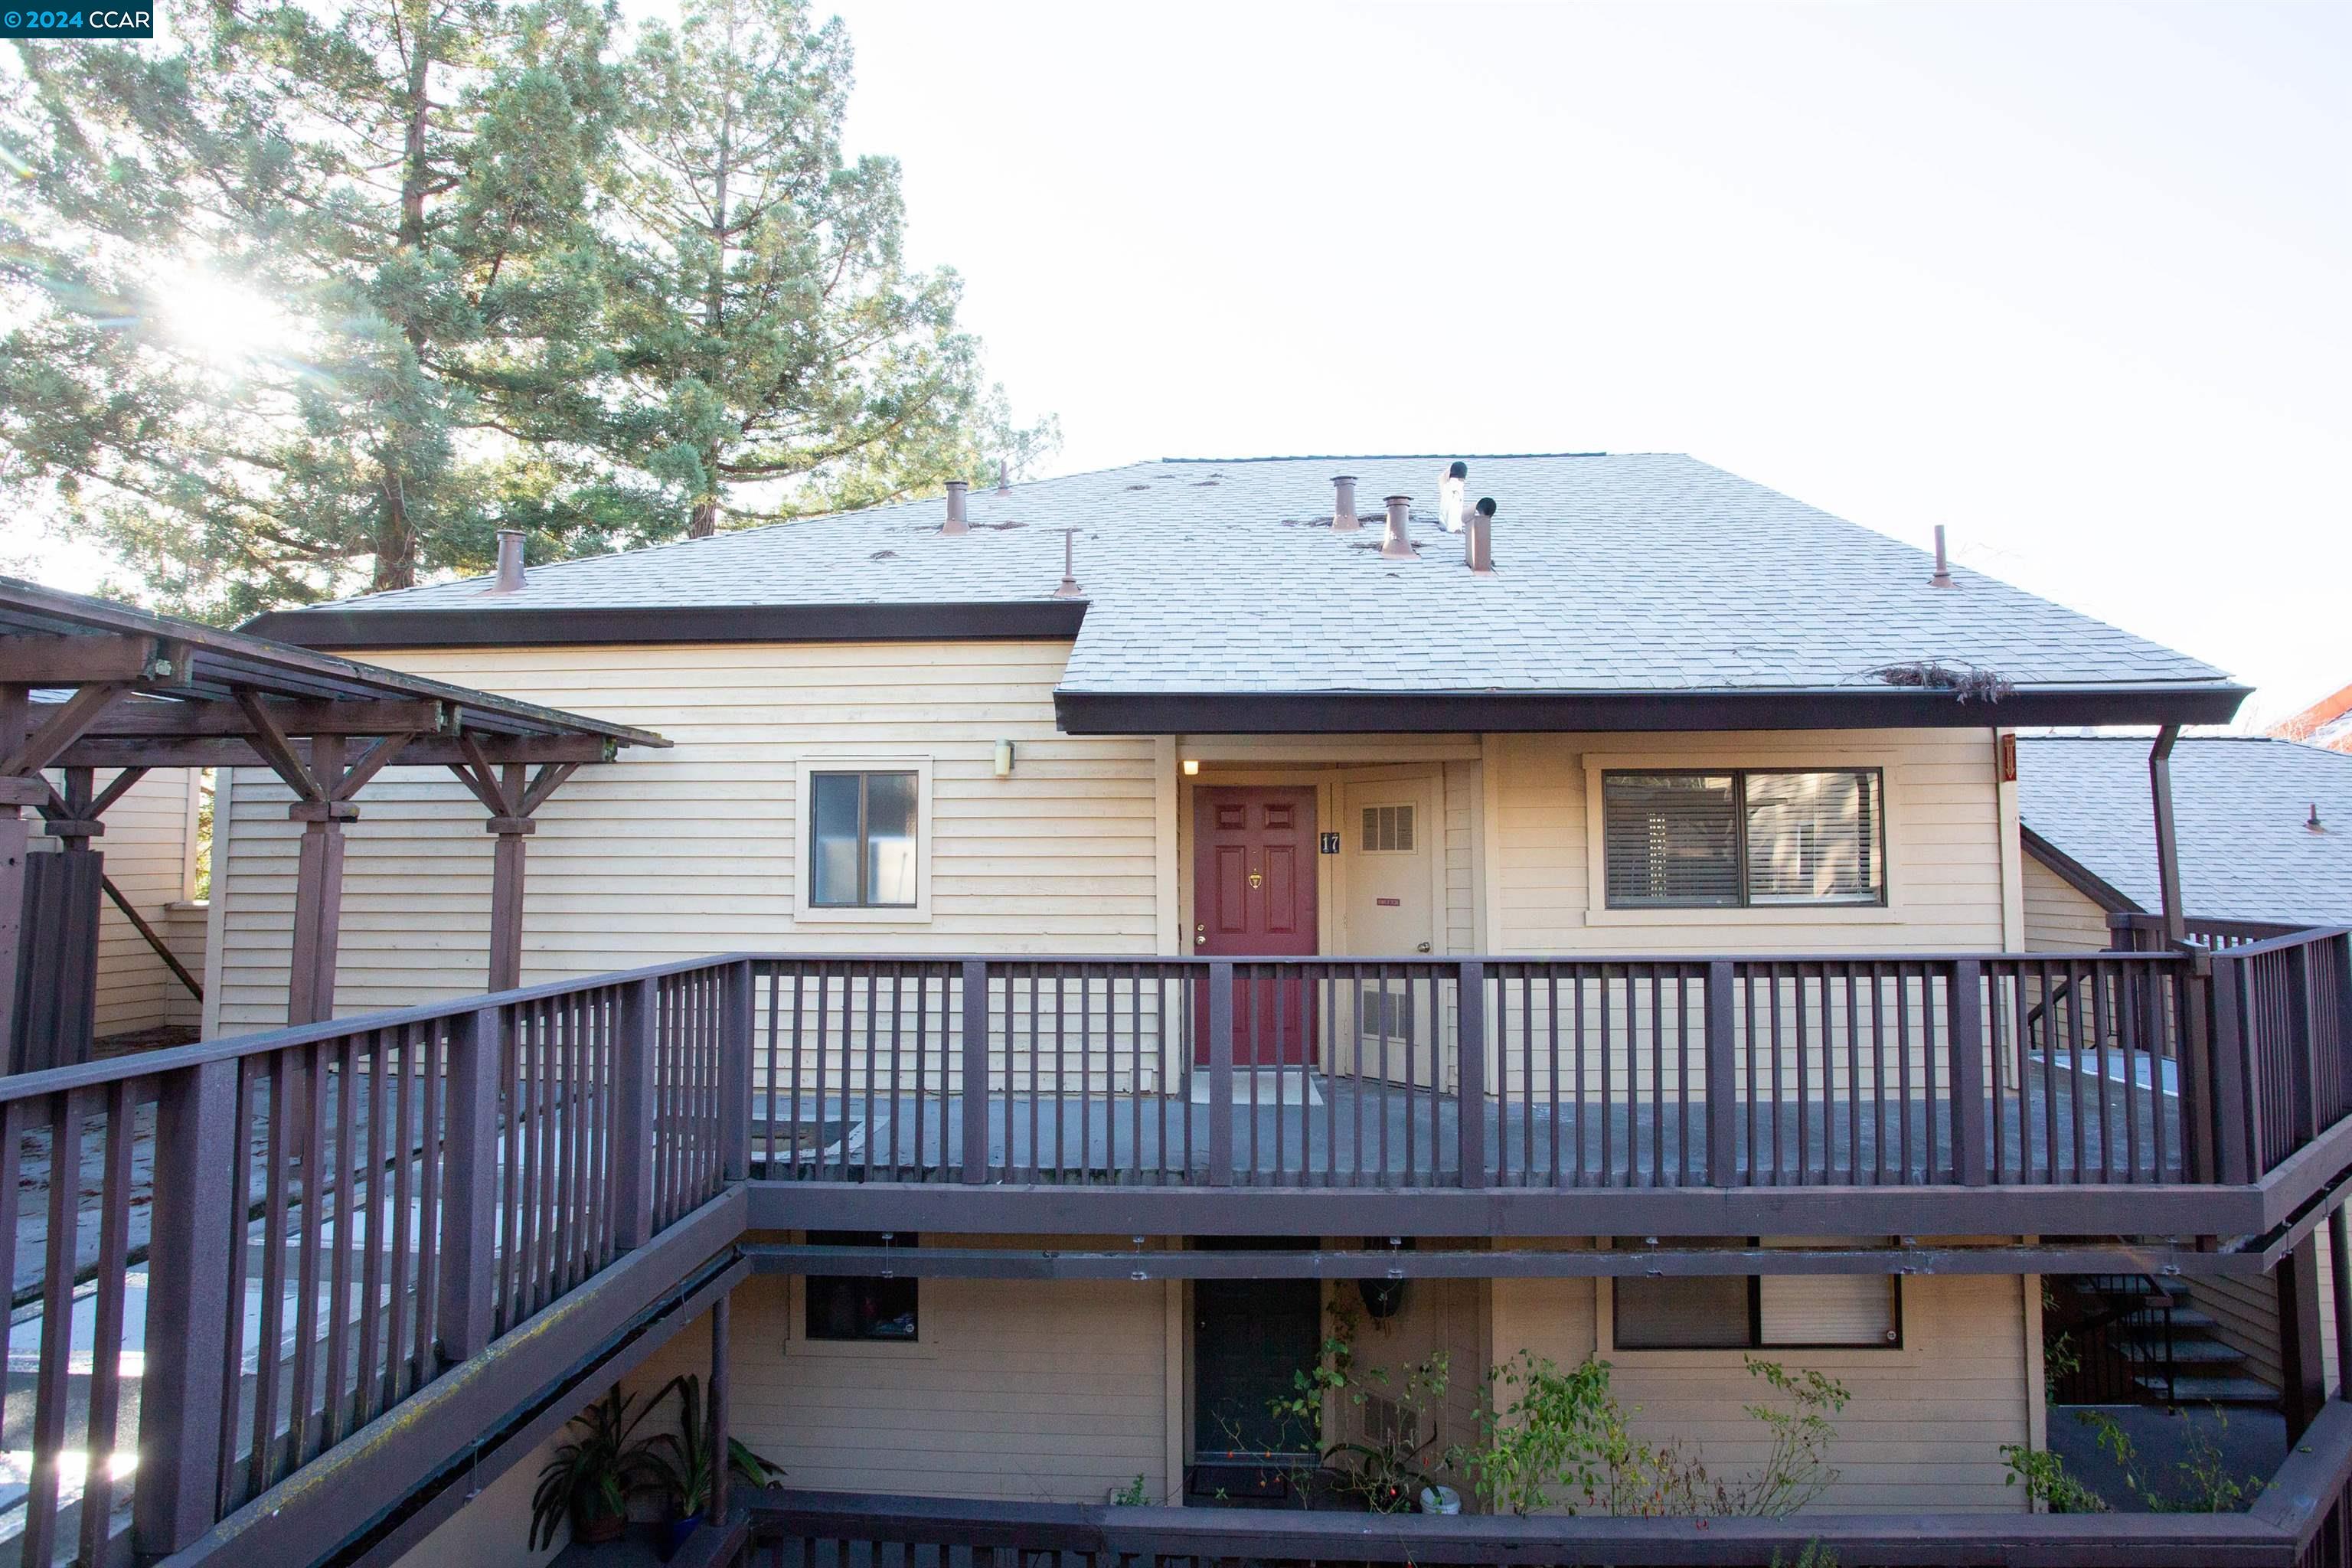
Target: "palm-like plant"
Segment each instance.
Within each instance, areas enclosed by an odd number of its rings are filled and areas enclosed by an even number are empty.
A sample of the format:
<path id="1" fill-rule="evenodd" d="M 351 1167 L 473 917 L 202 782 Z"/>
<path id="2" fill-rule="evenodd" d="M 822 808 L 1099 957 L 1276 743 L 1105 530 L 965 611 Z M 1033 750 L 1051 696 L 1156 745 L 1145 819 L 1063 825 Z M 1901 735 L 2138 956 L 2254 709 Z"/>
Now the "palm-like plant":
<path id="1" fill-rule="evenodd" d="M 708 1507 L 717 1461 L 713 1433 L 697 1373 L 676 1376 L 655 1398 L 654 1403 L 675 1390 L 679 1401 L 679 1431 L 657 1433 L 645 1445 L 645 1464 L 649 1479 L 669 1493 L 681 1518 L 691 1518 Z M 730 1436 L 727 1447 L 730 1479 L 753 1488 L 766 1488 L 783 1478 L 782 1468 Z"/>
<path id="2" fill-rule="evenodd" d="M 560 1447 L 541 1472 L 533 1498 L 530 1544 L 535 1551 L 551 1544 L 558 1528 L 569 1517 L 576 1540 L 593 1542 L 616 1539 L 625 1523 L 628 1495 L 645 1485 L 656 1465 L 648 1445 L 633 1437 L 636 1427 L 659 1401 L 659 1394 L 641 1405 L 616 1386 L 568 1424 L 578 1435 Z"/>

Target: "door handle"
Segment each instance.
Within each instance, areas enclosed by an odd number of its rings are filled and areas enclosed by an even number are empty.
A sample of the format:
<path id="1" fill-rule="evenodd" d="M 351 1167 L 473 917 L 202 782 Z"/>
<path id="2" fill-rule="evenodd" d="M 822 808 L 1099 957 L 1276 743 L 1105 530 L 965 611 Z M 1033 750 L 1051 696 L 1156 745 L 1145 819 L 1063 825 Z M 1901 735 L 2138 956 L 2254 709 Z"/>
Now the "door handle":
<path id="1" fill-rule="evenodd" d="M 1205 923 L 1196 924 L 1194 939 L 1193 940 L 1196 946 L 1205 944 Z"/>

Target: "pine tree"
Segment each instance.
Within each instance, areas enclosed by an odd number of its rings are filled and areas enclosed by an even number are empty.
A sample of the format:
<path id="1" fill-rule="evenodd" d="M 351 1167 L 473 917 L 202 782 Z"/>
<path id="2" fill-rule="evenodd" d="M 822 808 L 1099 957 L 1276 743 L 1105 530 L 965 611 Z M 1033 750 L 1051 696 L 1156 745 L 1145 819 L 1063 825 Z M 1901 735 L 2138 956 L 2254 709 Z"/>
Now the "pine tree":
<path id="1" fill-rule="evenodd" d="M 942 479 L 1025 468 L 1055 437 L 1051 420 L 1027 430 L 1012 427 L 1001 391 L 982 386 L 977 343 L 955 323 L 960 283 L 950 271 L 912 272 L 902 256 L 903 205 L 896 161 L 870 155 L 845 162 L 840 133 L 853 74 L 850 47 L 838 18 L 814 27 L 800 0 L 688 0 L 677 23 L 649 26 L 625 72 L 628 102 L 607 184 L 613 271 L 605 294 L 625 393 L 617 416 L 647 484 L 683 487 L 691 498 L 690 534 L 710 534 L 726 517 L 758 521 L 873 502 L 935 488 Z"/>
<path id="2" fill-rule="evenodd" d="M 589 170 L 604 153 L 616 101 L 606 52 L 607 17 L 585 0 L 354 0 L 335 9 L 282 4 L 244 12 L 226 1 L 182 17 L 183 48 L 24 44 L 0 100 L 0 132 L 19 183 L 0 272 L 16 325 L 0 346 L 0 438 L 11 454 L 0 481 L 20 495 L 45 488 L 172 607 L 225 617 L 361 585 L 384 590 L 489 557 L 494 529 L 520 522 L 570 550 L 625 539 L 644 499 L 615 492 L 593 443 L 602 426 L 597 247 L 587 221 Z M 275 303 L 280 330 L 236 343 L 238 323 L 202 319 L 207 278 Z"/>

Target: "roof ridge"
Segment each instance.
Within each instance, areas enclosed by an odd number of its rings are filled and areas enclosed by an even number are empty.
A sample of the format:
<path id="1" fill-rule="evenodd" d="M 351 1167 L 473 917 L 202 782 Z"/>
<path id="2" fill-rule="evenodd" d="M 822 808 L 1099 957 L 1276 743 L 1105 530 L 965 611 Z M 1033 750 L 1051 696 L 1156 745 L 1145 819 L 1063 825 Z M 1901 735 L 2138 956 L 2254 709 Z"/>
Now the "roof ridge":
<path id="1" fill-rule="evenodd" d="M 1654 452 L 1612 452 L 1602 450 L 1575 450 L 1543 452 L 1460 452 L 1274 454 L 1247 457 L 1188 457 L 1164 456 L 1155 460 L 1161 463 L 1205 464 L 1232 464 L 1284 462 L 1391 461 L 1459 459 L 1464 461 L 1546 458 L 1584 458 L 1621 457 L 1684 456 L 1687 454 Z"/>

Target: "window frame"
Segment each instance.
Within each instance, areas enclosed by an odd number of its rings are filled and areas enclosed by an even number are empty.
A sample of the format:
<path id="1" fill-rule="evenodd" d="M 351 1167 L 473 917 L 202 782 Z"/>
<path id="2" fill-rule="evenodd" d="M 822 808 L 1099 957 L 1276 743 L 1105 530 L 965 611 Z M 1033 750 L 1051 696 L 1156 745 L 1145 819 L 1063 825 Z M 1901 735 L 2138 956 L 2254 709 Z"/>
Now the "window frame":
<path id="1" fill-rule="evenodd" d="M 929 754 L 858 752 L 807 755 L 797 760 L 793 827 L 794 924 L 928 924 L 931 919 L 933 766 Z M 814 779 L 820 774 L 869 774 L 883 773 L 912 774 L 915 785 L 915 902 L 907 905 L 819 904 L 814 899 L 815 841 Z M 860 784 L 861 837 L 859 876 L 862 884 L 866 876 L 864 838 L 865 785 Z"/>
<path id="2" fill-rule="evenodd" d="M 1813 917 L 1825 910 L 1886 910 L 1893 907 L 1893 877 L 1887 851 L 1889 810 L 1886 770 L 1882 764 L 1858 763 L 1712 766 L 1684 762 L 1649 766 L 1615 759 L 1589 769 L 1594 792 L 1593 837 L 1599 850 L 1594 907 L 1616 915 L 1717 913 L 1726 911 L 1789 910 Z M 1867 775 L 1874 781 L 1874 849 L 1878 875 L 1874 897 L 1757 900 L 1749 885 L 1748 781 L 1752 776 L 1783 777 L 1814 774 Z M 1609 819 L 1608 784 L 1612 777 L 1659 777 L 1727 778 L 1731 779 L 1732 852 L 1737 896 L 1733 902 L 1618 902 L 1612 889 L 1608 854 Z"/>
<path id="3" fill-rule="evenodd" d="M 793 1315 L 799 1342 L 805 1346 L 867 1348 L 880 1346 L 919 1348 L 923 1343 L 920 1277 L 912 1274 L 901 1277 L 805 1275 L 801 1279 Z M 855 1285 L 879 1279 L 894 1287 L 903 1286 L 908 1292 L 916 1332 L 909 1336 L 866 1334 L 820 1334 L 814 1331 L 817 1286 Z M 883 1245 L 881 1232 L 805 1232 L 806 1243 L 811 1246 L 853 1246 Z M 890 1246 L 919 1247 L 918 1233 L 894 1232 Z"/>
<path id="4" fill-rule="evenodd" d="M 1902 1351 L 1907 1344 L 1902 1276 L 1891 1273 L 1865 1278 L 1883 1279 L 1888 1289 L 1890 1334 L 1873 1341 L 1765 1341 L 1763 1333 L 1762 1274 L 1739 1275 L 1746 1282 L 1746 1341 L 1744 1344 L 1689 1345 L 1626 1342 L 1620 1299 L 1624 1275 L 1610 1279 L 1610 1339 L 1612 1352 L 1723 1355 L 1786 1351 Z M 1760 1238 L 1748 1238 L 1750 1247 L 1762 1246 Z"/>

